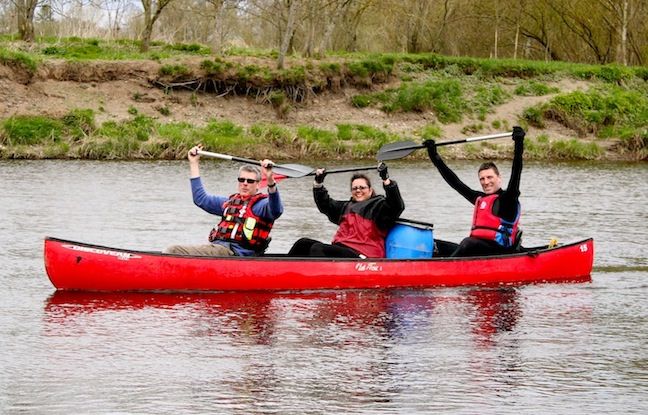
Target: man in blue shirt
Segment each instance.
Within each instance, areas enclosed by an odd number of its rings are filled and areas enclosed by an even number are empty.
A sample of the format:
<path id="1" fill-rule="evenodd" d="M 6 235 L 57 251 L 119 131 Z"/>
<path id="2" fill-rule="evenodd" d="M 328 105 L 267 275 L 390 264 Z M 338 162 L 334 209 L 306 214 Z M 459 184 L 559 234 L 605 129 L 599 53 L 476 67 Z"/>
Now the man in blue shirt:
<path id="1" fill-rule="evenodd" d="M 197 145 L 187 152 L 190 166 L 190 179 L 194 204 L 207 212 L 222 217 L 209 234 L 209 244 L 197 245 L 175 245 L 167 248 L 163 253 L 181 255 L 204 256 L 226 256 L 230 255 L 247 256 L 263 254 L 270 241 L 270 232 L 274 222 L 283 212 L 283 207 L 272 170 L 273 162 L 265 158 L 261 163 L 261 169 L 252 165 L 244 165 L 239 170 L 238 179 L 238 192 L 230 196 L 209 195 L 205 190 L 200 177 L 199 165 L 201 145 Z M 259 184 L 263 174 L 267 180 L 268 193 L 259 193 Z"/>

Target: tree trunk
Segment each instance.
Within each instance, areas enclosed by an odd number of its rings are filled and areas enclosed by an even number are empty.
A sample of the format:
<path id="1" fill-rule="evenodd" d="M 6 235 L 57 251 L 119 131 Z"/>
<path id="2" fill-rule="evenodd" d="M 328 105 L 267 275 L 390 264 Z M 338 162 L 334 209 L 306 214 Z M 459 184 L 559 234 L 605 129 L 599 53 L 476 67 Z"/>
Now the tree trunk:
<path id="1" fill-rule="evenodd" d="M 621 45 L 621 60 L 624 66 L 627 66 L 628 62 L 627 57 L 628 19 L 628 14 L 629 16 L 628 9 L 629 5 L 628 4 L 628 0 L 623 0 L 622 10 Z"/>
<path id="2" fill-rule="evenodd" d="M 495 5 L 495 21 L 494 42 L 494 58 L 497 59 L 498 57 L 499 35 L 500 18 L 498 2 L 496 0 Z"/>
<path id="3" fill-rule="evenodd" d="M 289 7 L 288 19 L 285 32 L 282 39 L 281 43 L 278 57 L 277 64 L 278 69 L 283 69 L 285 57 L 293 36 L 295 27 L 296 13 L 297 15 L 298 0 L 291 0 Z"/>
<path id="4" fill-rule="evenodd" d="M 159 0 L 155 2 L 156 8 L 153 13 L 153 0 L 141 0 L 144 10 L 144 28 L 141 39 L 140 52 L 148 52 L 155 22 L 158 20 L 164 8 L 170 4 L 172 0 Z"/>
<path id="5" fill-rule="evenodd" d="M 20 39 L 27 42 L 34 42 L 35 34 L 33 21 L 35 12 L 38 2 L 38 0 L 18 0 L 16 3 L 16 8 L 18 28 Z"/>

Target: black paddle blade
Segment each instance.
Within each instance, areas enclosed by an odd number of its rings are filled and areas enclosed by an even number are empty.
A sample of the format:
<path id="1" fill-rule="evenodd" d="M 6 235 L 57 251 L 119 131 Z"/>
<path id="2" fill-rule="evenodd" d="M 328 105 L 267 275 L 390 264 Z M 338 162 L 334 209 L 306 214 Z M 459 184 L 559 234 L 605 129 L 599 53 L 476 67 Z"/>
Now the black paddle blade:
<path id="1" fill-rule="evenodd" d="M 418 149 L 426 147 L 423 145 L 419 144 L 412 141 L 403 141 L 399 142 L 391 143 L 385 145 L 378 151 L 376 159 L 380 161 L 385 161 L 399 159 L 405 157 L 413 152 Z"/>
<path id="2" fill-rule="evenodd" d="M 274 173 L 285 176 L 293 178 L 298 178 L 310 175 L 314 172 L 313 168 L 308 166 L 297 164 L 275 164 L 272 169 Z"/>

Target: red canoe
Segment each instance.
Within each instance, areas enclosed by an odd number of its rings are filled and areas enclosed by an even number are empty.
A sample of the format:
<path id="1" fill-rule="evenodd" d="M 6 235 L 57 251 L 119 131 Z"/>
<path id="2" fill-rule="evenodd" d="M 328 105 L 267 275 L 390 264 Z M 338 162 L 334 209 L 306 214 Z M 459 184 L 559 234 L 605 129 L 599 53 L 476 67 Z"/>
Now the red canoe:
<path id="1" fill-rule="evenodd" d="M 590 282 L 593 262 L 594 249 L 592 238 L 555 247 L 524 248 L 525 252 L 499 256 L 464 258 L 394 259 L 360 259 L 296 258 L 278 254 L 258 257 L 198 257 L 169 255 L 153 252 L 125 250 L 47 237 L 45 241 L 45 267 L 52 284 L 59 290 L 100 291 L 264 291 L 384 288 L 420 288 L 471 285 L 514 285 L 551 282 Z"/>

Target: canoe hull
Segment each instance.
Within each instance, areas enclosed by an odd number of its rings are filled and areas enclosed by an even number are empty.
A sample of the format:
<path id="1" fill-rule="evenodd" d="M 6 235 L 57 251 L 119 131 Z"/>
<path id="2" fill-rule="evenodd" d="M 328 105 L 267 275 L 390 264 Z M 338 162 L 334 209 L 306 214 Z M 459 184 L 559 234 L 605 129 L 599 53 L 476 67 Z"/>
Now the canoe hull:
<path id="1" fill-rule="evenodd" d="M 283 256 L 249 257 L 193 257 L 169 255 L 152 252 L 119 249 L 52 238 L 45 238 L 45 266 L 49 279 L 58 290 L 101 291 L 264 291 L 385 288 L 420 288 L 471 285 L 514 285 L 553 282 L 590 282 L 594 251 L 593 240 L 588 239 L 550 249 L 541 249 L 515 255 L 467 258 L 441 258 L 406 260 L 396 259 L 364 259 L 292 258 Z"/>

